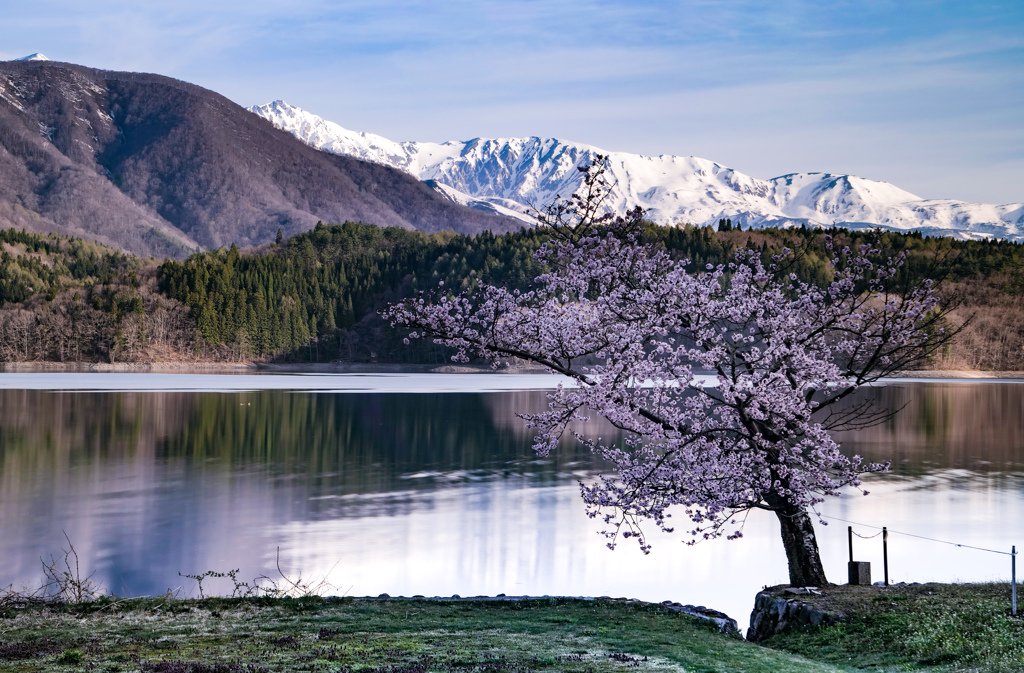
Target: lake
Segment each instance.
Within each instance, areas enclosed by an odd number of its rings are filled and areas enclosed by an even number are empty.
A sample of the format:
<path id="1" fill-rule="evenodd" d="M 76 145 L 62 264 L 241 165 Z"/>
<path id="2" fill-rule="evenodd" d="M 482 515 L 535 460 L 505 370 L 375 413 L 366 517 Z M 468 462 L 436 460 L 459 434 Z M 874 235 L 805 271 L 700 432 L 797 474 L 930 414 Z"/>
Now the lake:
<path id="1" fill-rule="evenodd" d="M 33 585 L 41 579 L 40 559 L 61 550 L 65 531 L 93 578 L 115 594 L 196 594 L 195 582 L 178 575 L 239 568 L 242 579 L 276 574 L 277 555 L 285 572 L 306 579 L 326 576 L 339 595 L 604 595 L 700 604 L 725 611 L 745 625 L 758 588 L 787 581 L 785 558 L 774 517 L 758 512 L 749 516 L 743 540 L 683 545 L 680 536 L 653 535 L 654 550 L 646 557 L 627 541 L 611 552 L 581 504 L 578 484 L 601 472 L 602 462 L 569 440 L 548 459 L 532 454 L 530 433 L 515 413 L 542 409 L 557 377 L 497 374 L 276 375 L 2 374 L 0 389 L 0 584 Z M 864 389 L 860 394 L 901 412 L 884 425 L 841 437 L 846 451 L 879 461 L 892 460 L 892 472 L 867 480 L 868 496 L 850 494 L 828 501 L 821 510 L 832 522 L 817 529 L 827 572 L 834 583 L 846 581 L 847 519 L 864 536 L 878 532 L 867 525 L 1001 552 L 1024 543 L 1024 385 L 1015 381 L 905 381 Z M 971 581 L 1009 578 L 1010 557 L 893 533 L 888 542 L 892 581 Z M 881 537 L 854 540 L 856 558 L 872 562 L 873 580 L 882 578 Z M 222 593 L 232 588 L 224 581 L 206 586 Z M 611 437 L 611 427 L 597 427 L 597 435 Z"/>

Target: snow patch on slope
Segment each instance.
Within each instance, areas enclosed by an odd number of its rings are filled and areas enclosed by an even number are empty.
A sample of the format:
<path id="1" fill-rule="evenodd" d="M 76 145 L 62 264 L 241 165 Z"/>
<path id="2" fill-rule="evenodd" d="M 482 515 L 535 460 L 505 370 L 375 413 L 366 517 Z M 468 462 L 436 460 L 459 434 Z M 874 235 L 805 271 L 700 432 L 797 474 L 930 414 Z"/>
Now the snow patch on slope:
<path id="1" fill-rule="evenodd" d="M 536 224 L 536 220 L 530 213 L 528 209 L 517 203 L 509 200 L 493 197 L 487 197 L 477 198 L 464 193 L 450 186 L 432 179 L 426 179 L 426 184 L 450 201 L 472 208 L 521 220 L 528 224 Z"/>

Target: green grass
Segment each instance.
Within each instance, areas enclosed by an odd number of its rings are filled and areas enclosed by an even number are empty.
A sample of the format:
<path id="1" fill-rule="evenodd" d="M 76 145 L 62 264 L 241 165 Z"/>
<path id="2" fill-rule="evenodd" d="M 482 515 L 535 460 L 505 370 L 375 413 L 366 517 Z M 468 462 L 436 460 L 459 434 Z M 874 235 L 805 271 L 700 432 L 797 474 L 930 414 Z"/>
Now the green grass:
<path id="1" fill-rule="evenodd" d="M 366 673 L 502 673 L 560 671 L 595 673 L 607 671 L 770 672 L 817 672 L 842 670 L 830 664 L 812 662 L 800 656 L 768 649 L 722 634 L 696 619 L 653 605 L 607 600 L 541 599 L 518 602 L 387 599 L 210 599 L 198 601 L 153 599 L 103 600 L 75 606 L 37 607 L 7 611 L 0 621 L 0 671 L 151 671 L 167 673 L 222 673 L 270 671 L 362 671 Z"/>
<path id="2" fill-rule="evenodd" d="M 0 671 L 136 671 L 166 673 L 258 673 L 264 671 L 344 671 L 348 673 L 474 673 L 650 671 L 731 672 L 915 671 L 1024 672 L 1024 618 L 1009 616 L 1008 584 L 925 585 L 887 587 L 829 587 L 824 595 L 799 598 L 848 617 L 836 626 L 790 632 L 771 638 L 760 646 L 724 635 L 702 621 L 654 605 L 613 600 L 541 599 L 522 601 L 320 598 L 282 599 L 103 599 L 83 604 L 33 607 L 0 611 Z"/>
<path id="3" fill-rule="evenodd" d="M 997 673 L 1024 671 L 1024 615 L 1010 616 L 1010 587 L 1008 583 L 991 584 L 924 584 L 862 587 L 842 586 L 829 587 L 823 596 L 800 596 L 800 600 L 847 615 L 847 620 L 835 626 L 794 631 L 774 636 L 761 644 L 836 665 L 899 671 L 930 670 L 982 671 Z"/>

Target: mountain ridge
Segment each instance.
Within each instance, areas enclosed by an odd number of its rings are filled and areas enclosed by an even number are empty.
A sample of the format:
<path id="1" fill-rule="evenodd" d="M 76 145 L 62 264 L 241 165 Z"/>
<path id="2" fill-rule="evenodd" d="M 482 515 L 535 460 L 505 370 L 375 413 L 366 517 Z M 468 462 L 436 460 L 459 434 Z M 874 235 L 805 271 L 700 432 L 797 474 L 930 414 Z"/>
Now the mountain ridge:
<path id="1" fill-rule="evenodd" d="M 574 192 L 582 180 L 575 168 L 601 154 L 609 157 L 609 176 L 614 185 L 609 198 L 609 210 L 620 213 L 634 206 L 643 206 L 651 219 L 660 223 L 714 224 L 721 218 L 731 218 L 749 226 L 844 226 L 850 228 L 881 227 L 902 231 L 917 230 L 929 235 L 951 235 L 963 238 L 998 237 L 1024 241 L 1024 204 L 979 204 L 947 199 L 923 199 L 892 184 L 851 175 L 813 172 L 788 174 L 763 181 L 707 159 L 669 155 L 649 156 L 619 152 L 608 152 L 588 144 L 536 137 L 483 139 L 437 143 L 408 141 L 398 142 L 370 133 L 352 131 L 281 100 L 246 108 L 320 151 L 357 157 L 403 170 L 430 183 L 448 198 L 481 209 L 490 208 L 528 220 L 528 211 Z"/>
<path id="2" fill-rule="evenodd" d="M 463 207 L 442 196 L 408 173 L 348 156 L 325 154 L 312 148 L 217 93 L 189 83 L 155 74 L 105 71 L 67 63 L 37 60 L 0 62 L 0 226 L 91 238 L 137 254 L 182 257 L 201 248 L 262 245 L 273 242 L 279 228 L 287 237 L 313 228 L 318 221 L 341 222 L 348 220 L 434 232 L 446 230 L 472 234 L 487 229 L 501 233 L 522 226 L 515 220 Z"/>

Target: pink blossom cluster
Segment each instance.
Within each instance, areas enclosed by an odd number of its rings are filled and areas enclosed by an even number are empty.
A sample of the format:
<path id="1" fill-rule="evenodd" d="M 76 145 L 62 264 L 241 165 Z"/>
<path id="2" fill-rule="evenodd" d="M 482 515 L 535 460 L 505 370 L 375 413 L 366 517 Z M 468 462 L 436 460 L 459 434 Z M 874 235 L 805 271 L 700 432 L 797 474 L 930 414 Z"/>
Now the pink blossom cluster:
<path id="1" fill-rule="evenodd" d="M 688 540 L 741 536 L 745 513 L 757 508 L 780 512 L 806 511 L 847 486 L 860 487 L 860 474 L 888 469 L 844 454 L 828 431 L 875 423 L 884 413 L 858 405 L 836 405 L 862 385 L 919 362 L 942 336 L 937 296 L 930 282 L 907 288 L 900 285 L 901 254 L 885 258 L 874 245 L 851 249 L 831 245 L 831 280 L 820 286 L 801 281 L 792 270 L 801 253 L 787 249 L 765 261 L 760 252 L 741 248 L 730 263 L 688 273 L 686 260 L 675 260 L 663 250 L 640 244 L 635 229 L 592 226 L 573 236 L 556 235 L 535 254 L 548 270 L 526 293 L 487 284 L 455 296 L 443 288 L 390 307 L 384 314 L 394 323 L 412 328 L 411 338 L 430 337 L 454 349 L 456 362 L 477 354 L 496 363 L 513 358 L 538 363 L 576 382 L 551 394 L 548 411 L 522 416 L 536 432 L 535 449 L 543 456 L 553 449 L 571 424 L 599 415 L 624 432 L 625 441 L 610 446 L 576 431 L 576 436 L 614 466 L 614 474 L 580 486 L 590 516 L 603 519 L 611 547 L 619 536 L 635 538 L 646 553 L 651 548 L 639 525 L 646 519 L 671 532 L 671 510 L 690 519 Z M 718 382 L 706 384 L 702 373 L 712 373 Z"/>

